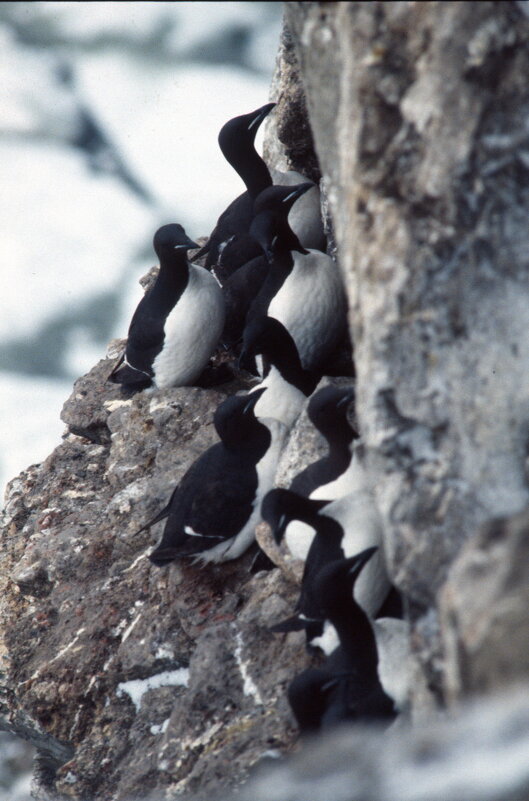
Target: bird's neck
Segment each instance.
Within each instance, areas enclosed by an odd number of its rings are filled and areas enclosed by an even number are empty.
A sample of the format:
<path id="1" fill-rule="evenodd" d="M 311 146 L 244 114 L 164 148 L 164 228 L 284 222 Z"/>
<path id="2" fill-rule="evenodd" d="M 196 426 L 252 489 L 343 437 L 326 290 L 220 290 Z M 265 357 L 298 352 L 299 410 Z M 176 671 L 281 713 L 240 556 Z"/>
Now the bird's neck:
<path id="1" fill-rule="evenodd" d="M 263 289 L 268 295 L 270 299 L 277 294 L 292 271 L 294 267 L 294 259 L 292 253 L 287 249 L 275 246 L 273 252 L 273 259 L 267 276 L 263 285 Z"/>
<path id="2" fill-rule="evenodd" d="M 348 465 L 352 457 L 351 444 L 353 440 L 353 434 L 349 426 L 344 426 L 327 431 L 326 436 L 329 447 L 329 455 L 334 461 L 337 460 Z"/>
<path id="3" fill-rule="evenodd" d="M 319 379 L 319 376 L 310 371 L 304 370 L 301 363 L 297 349 L 294 342 L 285 341 L 275 345 L 270 351 L 264 354 L 264 361 L 275 367 L 283 380 L 297 389 L 307 396 L 313 391 Z"/>
<path id="4" fill-rule="evenodd" d="M 189 271 L 190 267 L 185 253 L 176 253 L 160 260 L 160 269 L 156 283 L 153 290 L 162 297 L 166 296 L 172 299 L 179 296 L 185 289 L 189 281 Z"/>
<path id="5" fill-rule="evenodd" d="M 378 654 L 374 632 L 367 616 L 355 601 L 347 599 L 344 603 L 339 615 L 330 617 L 339 637 L 341 647 L 349 662 L 356 667 L 361 675 L 376 675 L 378 660 Z"/>
<path id="6" fill-rule="evenodd" d="M 268 168 L 263 160 L 259 155 L 253 145 L 237 153 L 237 157 L 225 156 L 231 165 L 239 175 L 243 181 L 249 194 L 253 200 L 265 189 L 272 185 L 272 180 Z"/>

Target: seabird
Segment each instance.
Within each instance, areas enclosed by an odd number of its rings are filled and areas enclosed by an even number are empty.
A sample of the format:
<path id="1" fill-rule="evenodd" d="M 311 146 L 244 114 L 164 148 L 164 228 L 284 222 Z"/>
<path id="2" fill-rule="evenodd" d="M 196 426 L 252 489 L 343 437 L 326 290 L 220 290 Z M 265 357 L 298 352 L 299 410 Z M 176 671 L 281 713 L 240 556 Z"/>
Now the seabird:
<path id="1" fill-rule="evenodd" d="M 255 527 L 260 520 L 261 499 L 273 484 L 277 464 L 285 433 L 285 427 L 276 420 L 258 421 L 254 414 L 254 408 L 265 388 L 248 396 L 233 396 L 224 401 L 215 411 L 214 424 L 221 441 L 205 451 L 191 466 L 173 492 L 167 506 L 139 531 L 145 530 L 155 523 L 167 518 L 161 541 L 149 557 L 154 565 L 163 566 L 180 557 L 193 557 L 196 562 L 219 562 L 235 559 L 245 551 L 254 540 Z"/>
<path id="2" fill-rule="evenodd" d="M 206 269 L 188 263 L 187 250 L 198 246 L 186 234 L 181 224 L 169 224 L 162 227 L 155 233 L 153 244 L 161 267 L 153 285 L 146 293 L 135 310 L 129 328 L 126 349 L 109 377 L 110 381 L 123 384 L 133 389 L 142 389 L 154 383 L 159 388 L 190 385 L 199 377 L 217 345 L 224 323 L 224 298 L 216 280 Z"/>
<path id="3" fill-rule="evenodd" d="M 221 152 L 245 183 L 246 191 L 232 202 L 219 218 L 208 242 L 194 258 L 207 254 L 206 267 L 214 270 L 222 284 L 235 271 L 260 253 L 255 243 L 247 234 L 253 217 L 253 202 L 261 191 L 272 184 L 292 186 L 306 181 L 305 177 L 293 170 L 285 172 L 275 170 L 269 171 L 267 165 L 255 149 L 255 136 L 260 125 L 276 104 L 268 103 L 252 112 L 231 119 L 221 128 L 218 139 Z M 305 247 L 325 250 L 326 240 L 322 222 L 319 189 L 313 184 L 311 191 L 297 202 L 289 214 L 289 222 Z"/>
<path id="4" fill-rule="evenodd" d="M 351 557 L 370 547 L 379 547 L 382 542 L 382 524 L 371 493 L 359 490 L 334 501 L 306 499 L 286 489 L 273 489 L 265 496 L 262 506 L 262 518 L 271 525 L 277 543 L 281 541 L 289 522 L 293 519 L 302 520 L 315 531 L 306 559 L 299 598 L 294 616 L 272 627 L 273 632 L 305 629 L 308 645 L 321 647 L 327 652 L 335 646 L 334 632 L 325 630 L 325 620 L 321 615 L 320 601 L 315 586 L 315 579 L 325 565 L 335 560 Z M 355 585 L 355 599 L 370 617 L 375 617 L 388 594 L 390 586 L 382 554 L 378 552 Z"/>
<path id="5" fill-rule="evenodd" d="M 270 263 L 269 272 L 248 312 L 247 323 L 255 317 L 268 315 L 280 321 L 294 339 L 304 369 L 317 369 L 325 366 L 326 361 L 338 345 L 346 330 L 346 300 L 338 267 L 330 257 L 320 251 L 305 249 L 288 224 L 288 212 L 295 201 L 311 188 L 311 183 L 290 187 L 270 187 L 261 192 L 254 204 L 254 218 L 249 232 L 260 244 Z"/>
<path id="6" fill-rule="evenodd" d="M 291 427 L 297 418 L 307 398 L 314 390 L 321 377 L 321 373 L 304 370 L 299 359 L 299 354 L 292 338 L 281 323 L 273 318 L 265 317 L 256 319 L 247 325 L 244 333 L 243 348 L 239 360 L 239 366 L 251 370 L 257 355 L 261 355 L 263 364 L 263 378 L 257 388 L 267 387 L 267 391 L 261 397 L 255 407 L 255 415 L 259 418 L 271 417 L 281 421 L 287 428 Z"/>
<path id="7" fill-rule="evenodd" d="M 321 668 L 311 668 L 298 675 L 291 683 L 288 690 L 288 698 L 302 733 L 311 733 L 329 728 L 346 721 L 392 720 L 396 714 L 395 704 L 383 689 L 378 673 L 379 659 L 376 640 L 370 620 L 356 600 L 355 584 L 376 550 L 373 546 L 350 558 L 332 562 L 321 570 L 315 581 L 315 589 L 320 599 L 322 614 L 330 620 L 338 633 L 339 645 Z"/>
<path id="8" fill-rule="evenodd" d="M 268 103 L 252 112 L 230 119 L 220 130 L 218 140 L 222 153 L 244 182 L 246 190 L 233 201 L 221 215 L 205 246 L 196 254 L 195 259 L 207 254 L 205 265 L 209 269 L 214 269 L 220 280 L 224 280 L 233 271 L 260 253 L 254 241 L 247 235 L 253 216 L 253 202 L 261 191 L 272 184 L 272 179 L 265 163 L 254 148 L 255 137 L 261 123 L 274 107 L 276 103 Z M 226 247 L 229 247 L 229 260 L 221 266 L 218 261 Z"/>

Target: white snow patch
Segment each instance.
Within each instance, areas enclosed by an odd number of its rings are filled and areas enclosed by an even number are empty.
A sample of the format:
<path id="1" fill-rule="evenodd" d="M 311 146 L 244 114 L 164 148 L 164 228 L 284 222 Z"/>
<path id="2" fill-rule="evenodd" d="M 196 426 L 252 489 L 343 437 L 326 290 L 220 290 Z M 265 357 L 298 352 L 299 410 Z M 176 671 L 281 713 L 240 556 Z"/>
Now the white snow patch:
<path id="1" fill-rule="evenodd" d="M 115 289 L 126 268 L 136 261 L 138 249 L 151 239 L 154 225 L 152 213 L 113 178 L 94 174 L 89 171 L 82 156 L 57 144 L 42 142 L 8 142 L 0 140 L 3 190 L 0 194 L 0 235 L 2 243 L 3 297 L 0 335 L 6 339 L 33 333 L 45 322 L 67 310 L 71 314 L 90 296 Z M 87 354 L 86 362 L 74 365 L 77 372 L 91 367 L 93 355 Z"/>
<path id="2" fill-rule="evenodd" d="M 174 658 L 174 651 L 173 647 L 168 644 L 161 644 L 158 648 L 155 654 L 155 658 L 158 659 L 170 658 Z"/>
<path id="3" fill-rule="evenodd" d="M 152 676 L 145 679 L 137 679 L 119 683 L 116 691 L 118 695 L 127 694 L 130 698 L 135 706 L 137 712 L 140 710 L 142 696 L 149 691 L 164 686 L 187 686 L 189 681 L 189 668 L 180 668 L 172 671 L 166 671 Z"/>
<path id="4" fill-rule="evenodd" d="M 156 735 L 164 733 L 167 729 L 170 719 L 169 717 L 160 724 L 155 724 L 151 725 L 150 730 L 151 734 Z"/>

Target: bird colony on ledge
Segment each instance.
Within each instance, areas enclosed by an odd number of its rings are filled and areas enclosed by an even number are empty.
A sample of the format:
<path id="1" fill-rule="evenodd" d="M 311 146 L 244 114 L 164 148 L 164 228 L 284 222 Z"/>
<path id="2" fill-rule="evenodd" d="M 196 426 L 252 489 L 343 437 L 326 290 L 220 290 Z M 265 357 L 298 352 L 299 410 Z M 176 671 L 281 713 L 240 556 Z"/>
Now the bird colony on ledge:
<path id="1" fill-rule="evenodd" d="M 391 585 L 384 563 L 381 522 L 363 464 L 361 435 L 347 421 L 354 402 L 354 386 L 328 386 L 314 392 L 340 346 L 347 342 L 346 300 L 337 263 L 327 254 L 318 187 L 296 172 L 271 174 L 253 145 L 258 127 L 275 106 L 274 102 L 228 121 L 219 132 L 219 145 L 224 156 L 242 179 L 247 189 L 223 211 L 205 246 L 192 259 L 205 259 L 203 267 L 189 261 L 188 251 L 199 247 L 178 224 L 163 225 L 154 235 L 153 246 L 159 261 L 159 273 L 133 313 L 125 349 L 109 377 L 129 394 L 153 386 L 161 388 L 183 386 L 199 382 L 217 348 L 238 358 L 238 367 L 255 375 L 260 381 L 247 392 L 229 397 L 216 410 L 213 423 L 220 440 L 199 456 L 175 488 L 165 507 L 140 530 L 166 519 L 162 539 L 148 558 L 158 568 L 185 557 L 201 564 L 236 559 L 253 543 L 257 524 L 264 520 L 270 525 L 277 544 L 283 540 L 293 557 L 305 561 L 300 594 L 293 616 L 272 626 L 272 631 L 304 630 L 309 651 L 322 650 L 326 661 L 294 677 L 287 693 L 301 733 L 314 733 L 348 720 L 385 720 L 389 725 L 406 703 L 408 684 L 408 629 L 398 592 Z M 286 437 L 309 397 L 308 418 L 328 442 L 328 453 L 294 477 L 290 489 L 273 489 L 276 469 Z M 273 566 L 261 551 L 256 560 L 259 570 Z"/>

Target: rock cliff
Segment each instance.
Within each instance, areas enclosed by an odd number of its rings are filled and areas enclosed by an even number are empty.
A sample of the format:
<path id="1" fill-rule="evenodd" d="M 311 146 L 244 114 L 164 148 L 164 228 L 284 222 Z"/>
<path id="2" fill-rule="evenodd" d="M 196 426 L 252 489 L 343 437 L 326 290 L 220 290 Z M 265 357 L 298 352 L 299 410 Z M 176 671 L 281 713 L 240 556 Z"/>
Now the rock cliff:
<path id="1" fill-rule="evenodd" d="M 299 567 L 279 558 L 280 569 L 251 574 L 252 553 L 226 566 L 153 568 L 146 558 L 161 528 L 135 533 L 167 500 L 170 490 L 197 456 L 216 439 L 211 417 L 221 399 L 244 386 L 239 378 L 211 389 L 189 388 L 144 392 L 126 400 L 106 379 L 113 361 L 105 359 L 77 383 L 61 414 L 68 430 L 62 442 L 43 464 L 30 468 L 9 484 L 2 535 L 0 625 L 2 657 L 0 725 L 34 742 L 40 751 L 38 796 L 85 800 L 174 797 L 210 798 L 258 773 L 241 797 L 276 799 L 471 799 L 523 798 L 528 774 L 516 766 L 504 782 L 458 784 L 458 744 L 469 741 L 469 762 L 504 748 L 527 765 L 528 713 L 512 686 L 528 680 L 527 558 L 527 458 L 529 289 L 527 277 L 527 150 L 529 26 L 522 3 L 286 3 L 285 25 L 272 92 L 280 103 L 268 130 L 266 152 L 271 165 L 295 167 L 321 183 L 331 251 L 336 253 L 348 293 L 356 375 L 357 417 L 384 526 L 385 548 L 392 578 L 402 593 L 411 623 L 415 679 L 410 700 L 413 719 L 426 718 L 415 730 L 400 729 L 393 737 L 347 731 L 270 774 L 263 763 L 297 749 L 297 733 L 283 692 L 291 677 L 309 663 L 299 634 L 271 635 L 266 626 L 288 614 L 296 596 Z M 277 477 L 282 484 L 320 448 L 303 418 L 293 431 Z M 469 696 L 501 690 L 503 701 L 482 703 L 451 724 L 427 717 L 435 707 L 459 707 Z M 436 771 L 423 775 L 416 765 L 427 753 Z M 409 766 L 408 783 L 396 784 L 402 766 Z"/>

